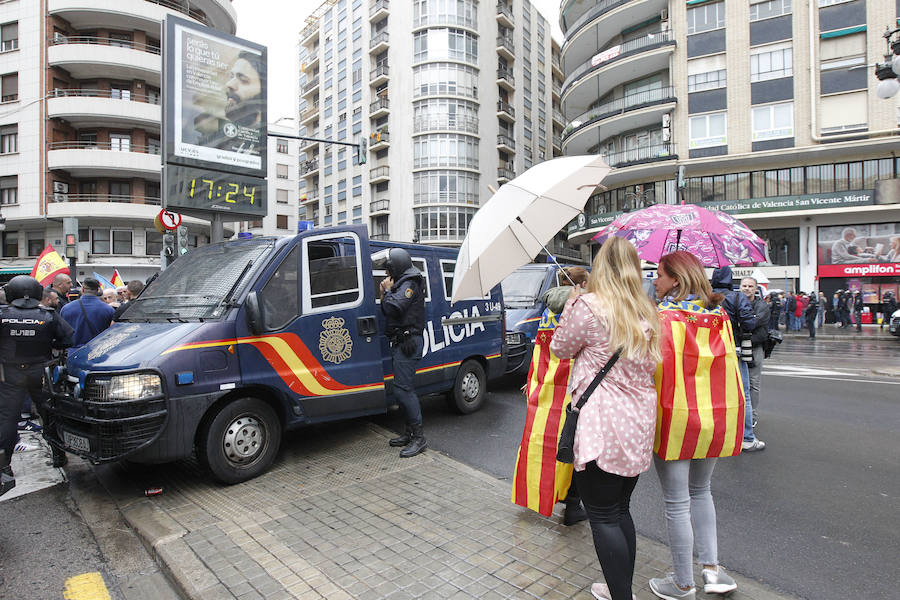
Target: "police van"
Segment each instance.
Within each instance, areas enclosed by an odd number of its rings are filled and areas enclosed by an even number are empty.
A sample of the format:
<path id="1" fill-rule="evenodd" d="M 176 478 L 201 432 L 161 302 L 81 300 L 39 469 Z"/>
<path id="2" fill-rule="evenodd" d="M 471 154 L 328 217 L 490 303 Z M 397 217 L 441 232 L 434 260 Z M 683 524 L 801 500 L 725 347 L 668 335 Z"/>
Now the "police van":
<path id="1" fill-rule="evenodd" d="M 404 247 L 426 279 L 426 312 L 425 345 L 415 380 L 419 394 L 446 393 L 451 406 L 463 414 L 478 410 L 484 402 L 487 380 L 502 375 L 505 368 L 503 301 L 499 285 L 488 296 L 449 304 L 457 250 L 369 240 L 364 226 L 310 230 L 293 237 L 237 240 L 200 247 L 162 272 L 126 310 L 120 320 L 47 373 L 51 408 L 46 430 L 52 445 L 98 463 L 123 459 L 141 463 L 162 463 L 191 456 L 193 451 L 216 479 L 230 484 L 256 477 L 270 466 L 278 451 L 284 431 L 304 425 L 386 412 L 391 397 L 392 365 L 377 291 L 385 273 L 388 248 Z"/>

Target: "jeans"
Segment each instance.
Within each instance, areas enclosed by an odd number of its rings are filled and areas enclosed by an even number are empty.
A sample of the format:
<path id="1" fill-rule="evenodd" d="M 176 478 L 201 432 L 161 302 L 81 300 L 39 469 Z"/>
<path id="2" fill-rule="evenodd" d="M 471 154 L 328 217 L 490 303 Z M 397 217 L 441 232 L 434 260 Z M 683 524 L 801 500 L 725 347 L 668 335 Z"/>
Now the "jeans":
<path id="1" fill-rule="evenodd" d="M 39 364 L 29 365 L 20 365 L 13 363 L 0 364 L 0 449 L 6 450 L 7 458 L 12 456 L 18 437 L 17 426 L 26 397 L 30 394 L 34 400 L 43 399 L 43 365 Z M 42 401 L 38 400 L 39 406 Z"/>
<path id="2" fill-rule="evenodd" d="M 824 307 L 818 310 L 816 317 L 816 328 L 822 328 L 824 324 L 825 316 L 825 311 Z"/>
<path id="3" fill-rule="evenodd" d="M 419 335 L 414 337 L 416 344 L 416 349 L 411 357 L 407 357 L 402 351 L 399 345 L 391 344 L 391 350 L 394 374 L 393 387 L 393 393 L 399 404 L 404 408 L 407 425 L 421 425 L 422 421 L 421 405 L 414 386 L 416 366 L 421 357 L 424 346 L 424 338 Z"/>
<path id="4" fill-rule="evenodd" d="M 764 349 L 762 345 L 753 346 L 753 361 L 752 366 L 748 364 L 748 370 L 749 394 L 745 396 L 744 441 L 751 442 L 755 440 L 755 434 L 752 426 L 753 416 L 753 412 L 757 410 L 759 403 L 762 363 L 764 359 Z"/>
<path id="5" fill-rule="evenodd" d="M 631 495 L 639 477 L 626 477 L 605 472 L 592 461 L 586 465 L 584 471 L 574 471 L 574 479 L 590 521 L 595 548 L 612 600 L 632 600 L 632 584 L 636 555 L 636 532 L 629 508 Z"/>
<path id="6" fill-rule="evenodd" d="M 740 360 L 739 354 L 739 368 L 743 387 L 745 402 L 744 440 L 745 441 L 751 442 L 755 439 L 752 428 L 751 413 L 752 413 L 750 384 L 749 363 Z"/>
<path id="7" fill-rule="evenodd" d="M 710 487 L 710 482 L 717 458 L 665 461 L 654 455 L 654 461 L 661 486 L 665 505 L 666 525 L 669 545 L 672 556 L 675 582 L 681 586 L 693 586 L 692 554 L 695 546 L 700 565 L 718 565 L 716 514 Z"/>

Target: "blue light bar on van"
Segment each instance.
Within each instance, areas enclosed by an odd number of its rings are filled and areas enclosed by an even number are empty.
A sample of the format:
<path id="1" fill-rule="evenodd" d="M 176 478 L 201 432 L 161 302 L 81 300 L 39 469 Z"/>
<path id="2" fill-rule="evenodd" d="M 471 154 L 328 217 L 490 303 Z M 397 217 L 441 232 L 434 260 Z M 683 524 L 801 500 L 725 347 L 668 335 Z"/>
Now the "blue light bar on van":
<path id="1" fill-rule="evenodd" d="M 251 239 L 253 236 L 252 232 L 239 232 L 238 235 L 238 239 Z"/>

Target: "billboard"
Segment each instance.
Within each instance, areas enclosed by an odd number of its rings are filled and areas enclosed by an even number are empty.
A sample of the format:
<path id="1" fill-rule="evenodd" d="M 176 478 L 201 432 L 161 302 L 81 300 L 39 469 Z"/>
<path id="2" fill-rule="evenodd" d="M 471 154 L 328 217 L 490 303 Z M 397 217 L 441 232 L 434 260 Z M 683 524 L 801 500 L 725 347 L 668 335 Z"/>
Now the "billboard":
<path id="1" fill-rule="evenodd" d="M 896 276 L 900 275 L 900 223 L 881 223 L 842 226 L 818 227 L 817 245 L 818 275 L 822 277 L 851 277 Z"/>
<path id="2" fill-rule="evenodd" d="M 265 47 L 170 15 L 166 18 L 164 99 L 165 116 L 166 163 L 197 167 L 264 178 L 266 174 L 267 123 L 267 52 Z"/>

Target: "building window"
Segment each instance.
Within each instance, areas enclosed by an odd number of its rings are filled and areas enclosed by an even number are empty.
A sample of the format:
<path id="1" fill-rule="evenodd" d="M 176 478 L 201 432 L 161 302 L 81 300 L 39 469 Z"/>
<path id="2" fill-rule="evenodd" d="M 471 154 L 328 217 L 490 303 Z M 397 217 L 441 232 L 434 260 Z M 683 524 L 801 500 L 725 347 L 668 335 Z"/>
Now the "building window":
<path id="1" fill-rule="evenodd" d="M 110 147 L 112 151 L 129 152 L 130 150 L 131 136 L 127 134 L 110 134 Z"/>
<path id="2" fill-rule="evenodd" d="M 419 32 L 414 34 L 414 62 L 445 59 L 458 60 L 477 64 L 478 56 L 478 36 L 463 30 L 444 28 L 435 28 Z"/>
<path id="3" fill-rule="evenodd" d="M 714 2 L 692 7 L 687 10 L 687 35 L 724 28 L 725 24 L 725 2 Z"/>
<path id="4" fill-rule="evenodd" d="M 131 201 L 131 183 L 127 181 L 109 181 L 109 201 Z"/>
<path id="5" fill-rule="evenodd" d="M 783 103 L 763 106 L 753 107 L 752 112 L 752 141 L 793 137 L 793 102 Z"/>
<path id="6" fill-rule="evenodd" d="M 276 215 L 276 227 L 279 229 L 288 229 L 288 215 Z"/>
<path id="7" fill-rule="evenodd" d="M 792 13 L 792 0 L 751 0 L 750 9 L 750 21 L 752 22 L 784 15 Z"/>
<path id="8" fill-rule="evenodd" d="M 287 139 L 279 138 L 278 137 L 276 145 L 276 149 L 277 153 L 288 154 L 289 150 L 289 144 Z"/>
<path id="9" fill-rule="evenodd" d="M 112 254 L 132 254 L 132 237 L 133 235 L 131 230 L 112 230 Z"/>
<path id="10" fill-rule="evenodd" d="M 162 249 L 162 234 L 156 231 L 146 230 L 145 233 L 145 256 L 160 256 Z"/>
<path id="11" fill-rule="evenodd" d="M 14 50 L 18 48 L 18 22 L 10 22 L 0 26 L 0 52 L 5 52 Z"/>
<path id="12" fill-rule="evenodd" d="M 756 82 L 792 76 L 792 50 L 791 43 L 787 42 L 751 49 L 750 63 L 751 71 L 751 82 Z"/>
<path id="13" fill-rule="evenodd" d="M 18 146 L 17 142 L 18 134 L 18 125 L 15 124 L 0 126 L 0 154 L 18 153 Z"/>
<path id="14" fill-rule="evenodd" d="M 694 74 L 688 76 L 688 92 L 694 92 L 722 88 L 726 87 L 726 69 Z"/>
<path id="15" fill-rule="evenodd" d="M 283 204 L 287 204 L 289 199 L 289 190 L 277 189 L 276 192 L 276 199 L 277 203 Z"/>
<path id="16" fill-rule="evenodd" d="M 416 230 L 420 240 L 460 240 L 465 237 L 470 222 L 476 210 L 476 207 L 467 207 L 443 206 L 439 207 L 420 208 L 414 209 Z"/>
<path id="17" fill-rule="evenodd" d="M 112 99 L 131 100 L 131 88 L 129 84 L 119 84 L 115 83 L 111 85 L 110 92 L 110 96 Z"/>
<path id="18" fill-rule="evenodd" d="M 414 168 L 450 166 L 478 169 L 478 139 L 471 136 L 451 134 L 433 134 L 425 136 L 420 136 L 414 139 Z"/>
<path id="19" fill-rule="evenodd" d="M 110 229 L 92 229 L 92 239 L 91 250 L 92 254 L 110 254 Z"/>
<path id="20" fill-rule="evenodd" d="M 288 179 L 289 175 L 289 169 L 288 165 L 280 164 L 276 164 L 276 177 L 279 179 Z"/>
<path id="21" fill-rule="evenodd" d="M 461 171 L 434 170 L 414 173 L 414 204 L 446 204 L 450 203 L 476 205 L 479 203 L 479 174 Z"/>
<path id="22" fill-rule="evenodd" d="M 0 76 L 0 101 L 5 102 L 10 102 L 18 100 L 18 73 L 11 73 Z"/>
<path id="23" fill-rule="evenodd" d="M 413 96 L 418 97 L 432 95 L 452 95 L 473 98 L 478 98 L 478 72 L 471 67 L 453 63 L 432 63 L 415 67 L 413 74 Z"/>
<path id="24" fill-rule="evenodd" d="M 18 232 L 3 232 L 3 256 L 7 258 L 17 257 L 19 256 L 18 237 Z"/>
<path id="25" fill-rule="evenodd" d="M 727 116 L 725 112 L 720 112 L 694 116 L 690 117 L 690 148 L 697 148 L 719 146 L 727 144 L 726 128 Z"/>
<path id="26" fill-rule="evenodd" d="M 39 256 L 45 247 L 45 241 L 43 232 L 37 232 L 33 233 L 28 233 L 27 244 L 28 256 Z"/>
<path id="27" fill-rule="evenodd" d="M 18 204 L 17 190 L 18 184 L 18 176 L 16 175 L 0 177 L 0 205 L 13 205 Z"/>

